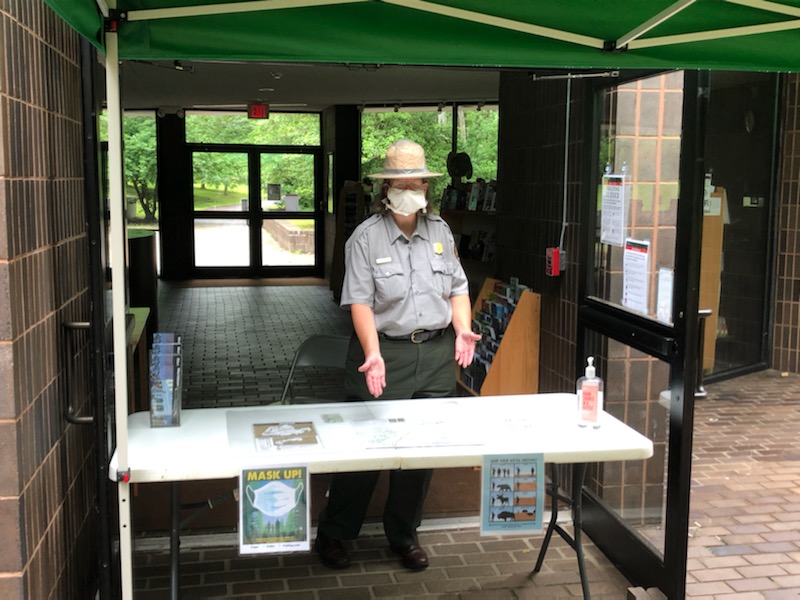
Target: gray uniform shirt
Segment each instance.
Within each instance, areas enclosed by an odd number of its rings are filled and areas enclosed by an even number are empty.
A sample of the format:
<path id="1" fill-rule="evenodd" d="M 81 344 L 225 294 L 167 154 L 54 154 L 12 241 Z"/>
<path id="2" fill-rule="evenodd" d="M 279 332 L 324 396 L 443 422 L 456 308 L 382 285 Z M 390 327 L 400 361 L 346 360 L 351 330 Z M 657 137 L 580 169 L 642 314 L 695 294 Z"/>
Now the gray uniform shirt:
<path id="1" fill-rule="evenodd" d="M 345 273 L 340 306 L 347 308 L 354 303 L 372 307 L 378 331 L 391 336 L 407 335 L 418 329 L 440 329 L 449 326 L 453 317 L 450 297 L 469 294 L 466 275 L 455 253 L 453 235 L 448 225 L 438 216 L 419 214 L 416 230 L 409 240 L 401 231 L 389 213 L 382 213 L 371 216 L 357 226 L 345 245 Z"/>

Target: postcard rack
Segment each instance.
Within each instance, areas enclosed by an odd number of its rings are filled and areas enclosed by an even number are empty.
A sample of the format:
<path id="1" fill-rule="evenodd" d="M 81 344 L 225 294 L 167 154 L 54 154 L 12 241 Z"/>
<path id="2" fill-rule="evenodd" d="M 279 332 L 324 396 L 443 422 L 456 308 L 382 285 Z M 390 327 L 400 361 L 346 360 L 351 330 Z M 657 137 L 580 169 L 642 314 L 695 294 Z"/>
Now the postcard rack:
<path id="1" fill-rule="evenodd" d="M 473 395 L 501 395 L 537 393 L 539 376 L 539 347 L 541 296 L 521 286 L 517 286 L 492 278 L 486 278 L 473 306 L 473 329 L 482 335 L 473 364 L 466 369 L 459 369 L 458 385 L 464 391 Z"/>

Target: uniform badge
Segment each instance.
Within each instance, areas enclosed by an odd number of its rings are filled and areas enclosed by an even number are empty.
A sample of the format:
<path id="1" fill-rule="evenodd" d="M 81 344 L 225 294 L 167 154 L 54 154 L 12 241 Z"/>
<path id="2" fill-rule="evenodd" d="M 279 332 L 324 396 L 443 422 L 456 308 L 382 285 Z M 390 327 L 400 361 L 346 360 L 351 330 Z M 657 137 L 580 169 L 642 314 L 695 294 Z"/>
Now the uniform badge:
<path id="1" fill-rule="evenodd" d="M 433 247 L 435 254 L 440 255 L 443 253 L 443 246 L 441 242 L 433 242 Z"/>

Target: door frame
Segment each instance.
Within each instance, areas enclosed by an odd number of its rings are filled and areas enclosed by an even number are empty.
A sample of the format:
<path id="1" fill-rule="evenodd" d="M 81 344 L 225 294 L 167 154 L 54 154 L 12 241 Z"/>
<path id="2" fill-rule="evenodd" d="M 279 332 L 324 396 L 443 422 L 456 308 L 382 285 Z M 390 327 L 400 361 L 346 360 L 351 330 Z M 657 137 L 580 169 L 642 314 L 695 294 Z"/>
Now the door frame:
<path id="1" fill-rule="evenodd" d="M 697 376 L 697 352 L 700 257 L 702 238 L 705 117 L 708 104 L 708 71 L 685 71 L 680 166 L 673 295 L 673 322 L 671 326 L 632 314 L 620 308 L 591 297 L 594 285 L 593 272 L 597 214 L 595 197 L 592 192 L 583 204 L 581 218 L 584 228 L 581 238 L 576 372 L 581 372 L 588 345 L 589 332 L 596 332 L 667 362 L 670 367 L 669 385 L 670 391 L 665 537 L 663 558 L 594 493 L 584 486 L 583 527 L 600 549 L 632 579 L 660 589 L 670 598 L 683 598 L 685 593 L 688 538 L 695 381 Z M 605 89 L 642 77 L 642 72 L 632 77 L 587 86 L 587 105 L 594 107 L 593 118 L 587 120 L 588 157 L 584 176 L 591 191 L 599 188 L 600 106 Z"/>
<path id="2" fill-rule="evenodd" d="M 322 146 L 186 143 L 187 162 L 189 166 L 189 177 L 187 183 L 189 187 L 189 212 L 187 222 L 189 229 L 187 237 L 190 245 L 188 272 L 192 278 L 217 278 L 236 277 L 249 278 L 310 276 L 321 277 L 324 271 L 324 161 Z M 193 201 L 193 186 L 192 157 L 195 152 L 210 152 L 246 154 L 248 163 L 248 210 L 240 212 L 216 211 L 195 211 Z M 310 213 L 306 211 L 272 213 L 261 209 L 261 180 L 260 159 L 263 154 L 284 154 L 309 155 L 313 157 L 314 197 L 314 211 Z M 247 219 L 250 233 L 250 266 L 195 267 L 194 237 L 193 233 L 194 221 L 199 216 L 223 219 Z M 315 247 L 314 264 L 309 266 L 265 266 L 261 264 L 261 226 L 264 219 L 314 219 Z"/>

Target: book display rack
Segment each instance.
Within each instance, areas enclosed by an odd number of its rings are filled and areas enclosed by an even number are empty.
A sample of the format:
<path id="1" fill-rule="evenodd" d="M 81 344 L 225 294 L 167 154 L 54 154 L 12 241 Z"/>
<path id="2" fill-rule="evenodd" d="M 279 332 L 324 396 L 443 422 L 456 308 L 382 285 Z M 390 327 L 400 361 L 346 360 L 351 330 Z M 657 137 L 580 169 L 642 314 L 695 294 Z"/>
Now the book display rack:
<path id="1" fill-rule="evenodd" d="M 447 187 L 442 194 L 440 214 L 450 227 L 453 232 L 458 253 L 468 277 L 473 295 L 486 277 L 492 274 L 495 261 L 496 243 L 496 181 L 487 182 L 479 181 Z"/>
<path id="2" fill-rule="evenodd" d="M 473 330 L 481 334 L 482 340 L 478 342 L 474 361 L 467 369 L 460 369 L 458 383 L 461 389 L 472 395 L 484 395 L 530 394 L 538 392 L 539 344 L 541 297 L 513 279 L 509 284 L 493 278 L 487 278 L 473 306 Z"/>

